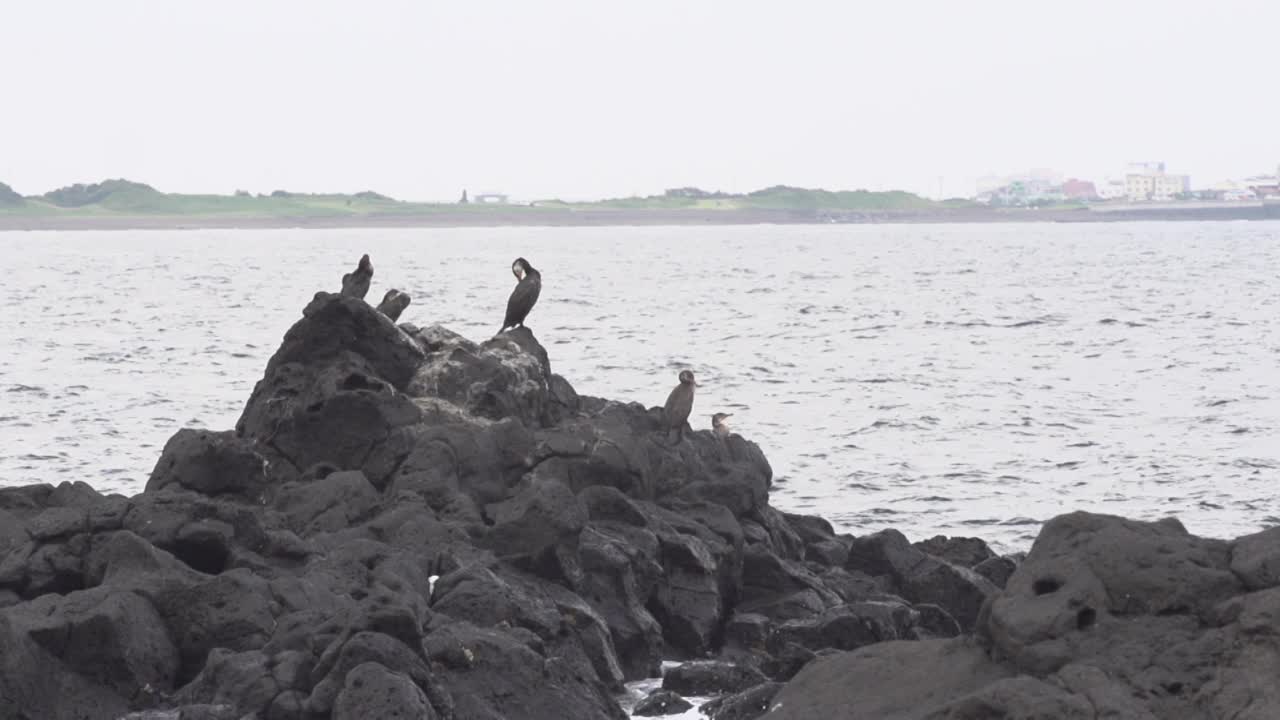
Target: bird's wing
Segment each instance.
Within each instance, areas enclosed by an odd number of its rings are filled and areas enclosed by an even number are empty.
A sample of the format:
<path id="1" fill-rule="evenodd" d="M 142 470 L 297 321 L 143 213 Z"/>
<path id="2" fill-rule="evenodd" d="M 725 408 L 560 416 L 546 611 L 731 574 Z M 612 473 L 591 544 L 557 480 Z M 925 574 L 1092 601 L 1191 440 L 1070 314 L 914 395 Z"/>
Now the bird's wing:
<path id="1" fill-rule="evenodd" d="M 525 280 L 519 282 L 510 295 L 506 312 L 505 325 L 509 326 L 518 323 L 531 309 L 537 300 L 540 293 L 540 282 L 527 276 Z"/>
<path id="2" fill-rule="evenodd" d="M 669 420 L 672 416 L 679 392 L 681 386 L 677 385 L 677 387 L 671 391 L 664 406 L 664 417 Z"/>
<path id="3" fill-rule="evenodd" d="M 540 296 L 541 284 L 540 275 L 535 274 L 532 278 L 530 285 L 531 287 L 529 299 L 529 307 L 532 308 Z"/>

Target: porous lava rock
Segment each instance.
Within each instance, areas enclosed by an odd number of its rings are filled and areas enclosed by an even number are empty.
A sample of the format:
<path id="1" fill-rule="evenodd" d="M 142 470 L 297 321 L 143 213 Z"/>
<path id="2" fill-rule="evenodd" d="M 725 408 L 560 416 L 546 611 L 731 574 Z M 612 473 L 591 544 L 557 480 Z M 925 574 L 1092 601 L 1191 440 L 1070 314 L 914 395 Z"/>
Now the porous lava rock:
<path id="1" fill-rule="evenodd" d="M 232 431 L 181 429 L 168 441 L 142 494 L 105 496 L 82 482 L 0 489 L 0 718 L 83 718 L 315 720 L 397 716 L 451 720 L 620 718 L 623 683 L 658 676 L 663 660 L 684 661 L 664 676 L 668 691 L 718 697 L 713 717 L 824 718 L 976 718 L 980 717 L 1269 718 L 1280 705 L 1280 536 L 1270 530 L 1229 542 L 1194 537 L 1173 519 L 1150 523 L 1079 512 L 1051 519 L 1022 563 L 969 538 L 933 538 L 914 545 L 894 530 L 841 535 L 823 518 L 781 512 L 769 503 L 773 473 L 759 446 L 740 436 L 691 430 L 680 443 L 666 443 L 659 407 L 578 395 L 528 327 L 475 343 L 437 325 L 399 325 L 360 299 L 318 292 L 283 338 Z"/>

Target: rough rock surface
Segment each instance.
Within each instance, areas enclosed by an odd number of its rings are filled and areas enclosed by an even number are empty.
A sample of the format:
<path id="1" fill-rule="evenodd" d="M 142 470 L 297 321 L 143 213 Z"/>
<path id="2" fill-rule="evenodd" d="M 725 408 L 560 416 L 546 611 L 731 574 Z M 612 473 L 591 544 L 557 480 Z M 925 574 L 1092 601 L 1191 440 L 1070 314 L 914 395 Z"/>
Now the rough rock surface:
<path id="1" fill-rule="evenodd" d="M 456 718 L 622 718 L 617 698 L 625 681 L 657 675 L 661 658 L 672 653 L 705 653 L 718 649 L 724 620 L 742 591 L 743 522 L 761 527 L 760 542 L 786 544 L 787 529 L 766 501 L 772 471 L 759 448 L 738 436 L 724 442 L 700 431 L 675 448 L 661 444 L 660 418 L 645 406 L 578 397 L 527 328 L 476 345 L 440 327 L 401 326 L 359 299 L 319 292 L 289 331 L 254 389 L 234 432 L 180 430 L 165 447 L 144 492 L 134 497 L 104 496 L 83 483 L 0 489 L 0 698 L 29 717 L 60 718 L 143 716 L 303 718 L 392 716 Z"/>
<path id="2" fill-rule="evenodd" d="M 1050 520 L 1026 559 L 994 556 L 980 540 L 934 538 L 914 546 L 895 531 L 840 536 L 821 518 L 782 513 L 768 504 L 773 473 L 759 447 L 739 436 L 692 432 L 675 446 L 664 443 L 659 409 L 577 395 L 527 327 L 475 344 L 439 326 L 398 325 L 362 300 L 319 292 L 287 334 L 248 401 L 234 433 L 181 429 L 165 447 L 145 491 L 133 497 L 104 496 L 81 482 L 0 489 L 0 718 L 175 720 L 181 718 L 288 720 L 396 716 L 466 720 L 625 717 L 618 700 L 624 682 L 657 676 L 663 659 L 694 661 L 667 673 L 666 682 L 683 694 L 724 694 L 715 717 L 810 717 L 957 718 L 1006 717 L 1267 718 L 1280 704 L 1280 536 L 1270 530 L 1229 543 L 1192 537 L 1174 521 L 1149 523 L 1078 513 Z"/>
<path id="3" fill-rule="evenodd" d="M 663 689 L 687 696 L 702 696 L 725 693 L 737 693 L 764 682 L 765 678 L 760 672 L 751 666 L 722 661 L 698 661 L 685 663 L 669 670 L 663 676 Z"/>
<path id="4" fill-rule="evenodd" d="M 959 622 L 963 630 L 970 631 L 974 628 L 983 604 L 997 589 L 990 581 L 971 570 L 926 553 L 911 544 L 902 534 L 895 530 L 884 530 L 868 536 L 855 538 L 851 544 L 845 564 L 846 569 L 884 578 L 892 590 L 910 602 L 927 603 L 940 606 Z"/>
<path id="5" fill-rule="evenodd" d="M 1046 523 L 1027 557 L 983 608 L 972 637 L 874 644 L 818 659 L 806 666 L 775 696 L 765 717 L 775 720 L 810 717 L 911 719 L 1024 718 L 1120 718 L 1190 720 L 1275 717 L 1280 700 L 1280 584 L 1269 568 L 1280 549 L 1280 535 L 1268 530 L 1231 543 L 1192 536 L 1173 518 L 1150 523 L 1079 512 L 1060 516 Z M 882 561 L 890 573 L 901 560 L 901 543 L 881 537 L 860 554 L 866 566 Z"/>
<path id="6" fill-rule="evenodd" d="M 682 713 L 692 708 L 692 704 L 676 693 L 668 690 L 660 689 L 654 691 L 637 703 L 632 712 L 632 716 L 649 717 L 655 717 Z"/>
<path id="7" fill-rule="evenodd" d="M 769 710 L 772 699 L 782 687 L 782 683 L 766 682 L 736 694 L 723 696 L 704 705 L 702 709 L 712 720 L 754 720 L 762 716 Z"/>
<path id="8" fill-rule="evenodd" d="M 959 566 L 969 568 L 974 568 L 983 562 L 998 556 L 980 538 L 935 536 L 929 539 L 913 543 L 914 547 L 925 553 Z"/>

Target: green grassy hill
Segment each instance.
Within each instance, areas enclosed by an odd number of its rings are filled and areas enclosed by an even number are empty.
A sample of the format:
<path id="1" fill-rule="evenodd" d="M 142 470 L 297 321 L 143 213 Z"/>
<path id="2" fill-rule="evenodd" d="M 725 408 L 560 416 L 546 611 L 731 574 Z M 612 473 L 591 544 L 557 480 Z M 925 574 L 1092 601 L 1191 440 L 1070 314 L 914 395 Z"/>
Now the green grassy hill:
<path id="1" fill-rule="evenodd" d="M 0 191 L 0 212 L 19 212 L 23 214 L 78 216 L 167 216 L 303 217 L 409 213 L 421 213 L 444 208 L 454 209 L 461 206 L 401 202 L 372 191 L 349 194 L 303 194 L 279 190 L 267 195 L 253 195 L 243 191 L 230 195 L 164 193 L 148 185 L 120 178 L 91 184 L 75 184 L 25 199 L 15 193 L 16 203 L 6 204 Z"/>
<path id="2" fill-rule="evenodd" d="M 743 197 L 743 204 L 748 207 L 781 209 L 842 210 L 916 210 L 929 209 L 935 206 L 934 202 L 905 191 L 874 192 L 865 190 L 845 191 L 830 191 L 819 189 L 806 189 L 779 185 L 750 193 Z"/>
<path id="3" fill-rule="evenodd" d="M 21 195 L 14 191 L 11 187 L 4 183 L 0 182 L 0 208 L 18 207 L 24 205 L 26 201 Z"/>
<path id="4" fill-rule="evenodd" d="M 827 210 L 864 211 L 926 210 L 938 207 L 937 203 L 905 191 L 874 192 L 865 190 L 845 191 L 831 191 L 819 189 L 809 189 L 779 185 L 745 194 L 732 194 L 702 191 L 696 188 L 682 188 L 668 191 L 662 195 L 610 199 L 594 202 L 571 204 L 575 207 L 589 208 L 650 209 L 759 209 L 813 211 Z"/>
<path id="5" fill-rule="evenodd" d="M 153 198 L 163 197 L 160 193 L 150 186 L 121 179 L 86 185 L 76 184 L 57 189 L 46 193 L 40 198 L 50 204 L 62 208 L 74 208 L 92 205 L 102 205 L 108 207 L 118 204 L 126 206 Z"/>
<path id="6" fill-rule="evenodd" d="M 75 217 L 146 217 L 300 218 L 450 214 L 501 215 L 505 217 L 571 211 L 681 211 L 787 210 L 804 212 L 839 211 L 917 211 L 948 207 L 907 192 L 837 191 L 776 186 L 745 194 L 710 192 L 690 187 L 671 189 L 660 195 L 581 202 L 541 201 L 529 204 L 439 203 L 403 202 L 372 191 L 349 194 L 306 194 L 278 190 L 267 195 L 239 191 L 230 195 L 164 193 L 149 185 L 122 179 L 115 179 L 89 184 L 74 184 L 36 196 L 24 198 L 0 183 L 0 214 Z"/>

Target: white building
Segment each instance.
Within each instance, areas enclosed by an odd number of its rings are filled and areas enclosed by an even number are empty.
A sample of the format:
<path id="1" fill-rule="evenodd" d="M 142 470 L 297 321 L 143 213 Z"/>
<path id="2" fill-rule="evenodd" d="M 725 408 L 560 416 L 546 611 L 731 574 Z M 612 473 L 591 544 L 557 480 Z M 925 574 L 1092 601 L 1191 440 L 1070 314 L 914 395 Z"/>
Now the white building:
<path id="1" fill-rule="evenodd" d="M 1126 174 L 1152 175 L 1165 173 L 1165 163 L 1162 161 L 1145 161 L 1141 162 L 1131 162 L 1126 170 Z"/>
<path id="2" fill-rule="evenodd" d="M 1220 195 L 1221 199 L 1225 201 L 1250 201 L 1258 199 L 1256 193 L 1251 189 L 1233 189 L 1222 191 Z"/>
<path id="3" fill-rule="evenodd" d="M 1132 202 L 1143 202 L 1147 201 L 1166 202 L 1174 199 L 1179 195 L 1190 192 L 1190 179 L 1188 175 L 1170 174 L 1165 172 L 1165 166 L 1163 162 L 1132 163 L 1125 177 L 1125 197 Z"/>
<path id="4" fill-rule="evenodd" d="M 1257 176 L 1239 180 L 1227 180 L 1213 184 L 1204 194 L 1214 199 L 1226 201 L 1252 201 L 1270 194 L 1269 190 L 1276 186 L 1276 179 L 1266 176 Z"/>
<path id="5" fill-rule="evenodd" d="M 1278 166 L 1274 175 L 1260 175 L 1246 178 L 1244 182 L 1258 197 L 1267 198 L 1280 198 L 1280 166 Z"/>
<path id="6" fill-rule="evenodd" d="M 1099 198 L 1103 200 L 1114 200 L 1126 198 L 1128 196 L 1125 180 L 1120 178 L 1108 178 L 1100 182 L 1094 184 Z"/>

